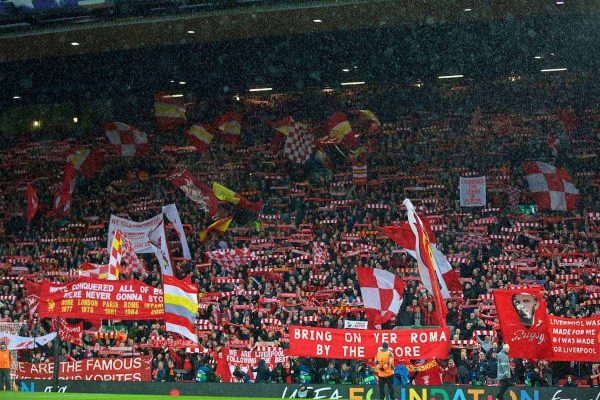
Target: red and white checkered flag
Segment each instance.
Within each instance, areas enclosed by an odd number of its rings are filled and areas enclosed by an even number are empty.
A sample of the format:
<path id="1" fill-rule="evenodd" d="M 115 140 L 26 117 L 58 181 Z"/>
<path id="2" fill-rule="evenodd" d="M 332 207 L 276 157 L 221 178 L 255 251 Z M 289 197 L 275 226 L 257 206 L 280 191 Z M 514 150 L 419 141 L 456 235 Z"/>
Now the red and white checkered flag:
<path id="1" fill-rule="evenodd" d="M 400 309 L 402 302 L 402 298 L 405 285 L 401 279 L 390 272 L 379 269 L 375 269 L 363 267 L 356 267 L 357 276 L 364 303 L 364 306 L 370 326 L 380 325 L 394 318 Z"/>
<path id="2" fill-rule="evenodd" d="M 104 126 L 106 135 L 111 143 L 114 145 L 119 155 L 125 157 L 131 157 L 148 153 L 150 149 L 148 142 L 147 134 L 138 130 L 134 127 L 120 122 L 111 122 Z"/>
<path id="3" fill-rule="evenodd" d="M 284 148 L 284 154 L 293 162 L 303 164 L 310 158 L 314 150 L 314 137 L 307 132 L 305 125 L 295 122 L 293 126 L 289 129 Z"/>
<path id="4" fill-rule="evenodd" d="M 539 209 L 544 209 L 568 211 L 575 209 L 579 196 L 579 191 L 575 186 L 572 178 L 566 169 L 562 168 L 557 168 L 549 164 L 537 162 L 523 162 L 523 168 L 526 174 L 526 179 L 533 197 L 536 202 Z"/>

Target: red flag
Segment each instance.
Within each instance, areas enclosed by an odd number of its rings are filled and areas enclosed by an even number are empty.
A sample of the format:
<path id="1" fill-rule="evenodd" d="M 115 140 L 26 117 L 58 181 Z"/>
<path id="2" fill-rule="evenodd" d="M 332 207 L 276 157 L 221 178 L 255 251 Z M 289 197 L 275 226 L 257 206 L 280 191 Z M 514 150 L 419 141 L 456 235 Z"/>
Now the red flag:
<path id="1" fill-rule="evenodd" d="M 169 131 L 185 124 L 187 120 L 186 115 L 185 103 L 182 97 L 173 97 L 168 94 L 157 92 L 154 97 L 154 102 L 157 130 L 162 131 Z"/>
<path id="2" fill-rule="evenodd" d="M 538 360 L 552 356 L 552 345 L 548 329 L 549 325 L 546 303 L 540 287 L 535 288 L 527 288 L 503 290 L 498 289 L 493 291 L 496 308 L 504 341 L 511 346 L 510 353 L 512 357 Z"/>
<path id="3" fill-rule="evenodd" d="M 415 239 L 415 257 L 417 261 L 420 276 L 424 286 L 432 293 L 435 304 L 435 313 L 437 322 L 440 326 L 445 327 L 447 310 L 446 305 L 441 290 L 441 272 L 435 257 L 435 249 L 432 248 L 431 241 L 424 224 L 416 212 L 413 205 L 409 199 L 405 199 L 403 203 L 407 209 L 408 213 L 408 220 Z"/>
<path id="4" fill-rule="evenodd" d="M 39 207 L 39 201 L 36 192 L 31 183 L 27 183 L 27 201 L 28 203 L 26 216 L 29 223 L 32 221 Z"/>
<path id="5" fill-rule="evenodd" d="M 104 154 L 101 149 L 90 149 L 82 148 L 67 157 L 67 161 L 73 164 L 75 170 L 81 171 L 81 174 L 87 178 L 92 178 L 96 171 L 102 164 L 104 160 Z"/>
<path id="6" fill-rule="evenodd" d="M 227 112 L 222 115 L 216 120 L 215 125 L 220 132 L 222 133 L 223 141 L 228 144 L 233 145 L 238 145 L 241 141 L 241 115 L 237 113 L 233 112 Z"/>
<path id="7" fill-rule="evenodd" d="M 460 274 L 455 270 L 451 266 L 444 255 L 437 249 L 435 236 L 432 231 L 428 218 L 425 217 L 421 220 L 430 240 L 436 268 L 436 274 L 441 274 L 442 279 L 440 280 L 442 296 L 446 299 L 452 297 L 450 291 L 462 292 L 462 285 L 460 281 Z M 415 243 L 414 235 L 409 223 L 405 223 L 397 226 L 387 226 L 381 227 L 378 229 L 395 242 L 399 246 L 405 249 L 412 257 L 416 258 Z"/>
<path id="8" fill-rule="evenodd" d="M 172 184 L 180 189 L 194 202 L 199 205 L 199 207 L 209 213 L 210 216 L 214 216 L 218 211 L 218 201 L 211 188 L 199 181 L 189 170 L 185 169 L 170 176 L 170 180 Z"/>
<path id="9" fill-rule="evenodd" d="M 69 324 L 65 319 L 60 319 L 59 328 L 58 330 L 61 341 L 69 342 L 75 345 L 81 346 L 83 344 L 82 340 L 83 330 L 83 322 L 76 324 Z"/>
<path id="10" fill-rule="evenodd" d="M 25 279 L 24 282 L 24 289 L 27 294 L 25 298 L 29 309 L 29 317 L 32 319 L 37 315 L 37 311 L 39 303 L 39 299 L 41 288 L 41 284 Z"/>
<path id="11" fill-rule="evenodd" d="M 61 216 L 65 214 L 70 210 L 71 206 L 71 201 L 75 183 L 75 169 L 72 163 L 68 163 L 65 167 L 63 171 L 63 177 L 62 182 L 60 186 L 59 191 L 55 198 L 54 203 L 54 207 L 49 214 L 52 216 Z"/>

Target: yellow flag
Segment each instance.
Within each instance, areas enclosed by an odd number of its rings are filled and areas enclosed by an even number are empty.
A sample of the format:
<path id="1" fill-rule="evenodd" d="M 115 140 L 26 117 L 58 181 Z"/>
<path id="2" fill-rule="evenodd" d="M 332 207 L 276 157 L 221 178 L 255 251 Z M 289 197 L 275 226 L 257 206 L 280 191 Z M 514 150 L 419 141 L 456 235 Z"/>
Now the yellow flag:
<path id="1" fill-rule="evenodd" d="M 216 182 L 213 182 L 212 189 L 215 195 L 219 200 L 226 201 L 232 204 L 236 205 L 240 202 L 240 198 L 235 192 Z"/>

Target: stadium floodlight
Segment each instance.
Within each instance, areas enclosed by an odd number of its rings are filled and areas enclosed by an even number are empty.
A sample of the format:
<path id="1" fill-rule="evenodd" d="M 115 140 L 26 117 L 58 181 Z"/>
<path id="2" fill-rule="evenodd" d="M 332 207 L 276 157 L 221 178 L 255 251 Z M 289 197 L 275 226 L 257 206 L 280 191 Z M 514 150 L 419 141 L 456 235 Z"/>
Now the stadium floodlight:
<path id="1" fill-rule="evenodd" d="M 78 42 L 71 42 L 70 44 L 73 46 L 78 46 L 81 44 Z"/>
<path id="2" fill-rule="evenodd" d="M 438 79 L 449 79 L 462 78 L 465 76 L 461 74 L 457 74 L 455 75 L 448 75 L 438 76 Z"/>
<path id="3" fill-rule="evenodd" d="M 352 81 L 350 82 L 341 82 L 340 85 L 345 86 L 363 85 L 365 84 L 365 81 Z"/>
<path id="4" fill-rule="evenodd" d="M 539 71 L 544 72 L 556 72 L 567 71 L 567 68 L 550 68 L 548 69 L 542 69 Z"/>
<path id="5" fill-rule="evenodd" d="M 12 97 L 14 98 L 13 99 L 17 100 L 21 99 L 21 96 L 17 95 L 16 95 Z"/>
<path id="6" fill-rule="evenodd" d="M 250 87 L 249 92 L 258 92 L 271 91 L 274 89 L 271 87 L 264 87 L 260 88 L 251 88 Z"/>
<path id="7" fill-rule="evenodd" d="M 184 81 L 179 81 L 180 86 L 181 85 L 185 85 L 187 83 Z"/>
<path id="8" fill-rule="evenodd" d="M 313 19 L 313 22 L 317 23 L 321 23 L 324 22 L 320 19 Z"/>
<path id="9" fill-rule="evenodd" d="M 190 34 L 194 34 L 197 33 L 193 30 L 188 30 L 187 33 Z"/>
<path id="10" fill-rule="evenodd" d="M 342 71 L 344 72 L 348 72 L 351 70 L 347 68 L 343 68 Z"/>
<path id="11" fill-rule="evenodd" d="M 464 10 L 465 12 L 469 12 L 473 10 L 470 8 L 465 8 Z"/>
<path id="12" fill-rule="evenodd" d="M 179 98 L 185 96 L 182 94 L 173 94 L 167 97 L 175 98 Z"/>

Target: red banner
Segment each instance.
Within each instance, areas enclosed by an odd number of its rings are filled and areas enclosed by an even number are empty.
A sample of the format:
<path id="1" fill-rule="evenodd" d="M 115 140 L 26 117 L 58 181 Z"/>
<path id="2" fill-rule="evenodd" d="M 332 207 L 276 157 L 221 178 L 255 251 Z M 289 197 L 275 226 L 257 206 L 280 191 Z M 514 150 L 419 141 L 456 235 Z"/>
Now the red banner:
<path id="1" fill-rule="evenodd" d="M 222 360 L 225 362 L 229 370 L 229 374 L 226 373 L 221 375 L 223 382 L 230 382 L 236 378 L 233 375 L 234 370 L 237 368 L 249 374 L 251 379 L 255 380 L 255 373 L 251 370 L 256 367 L 260 360 L 265 360 L 266 365 L 271 371 L 280 363 L 284 364 L 289 361 L 289 357 L 283 349 L 279 348 L 271 350 L 257 351 L 248 351 L 224 348 Z"/>
<path id="2" fill-rule="evenodd" d="M 449 352 L 449 328 L 412 329 L 402 330 L 353 330 L 317 328 L 302 326 L 289 326 L 290 356 L 342 359 L 373 359 L 383 342 L 387 341 L 394 354 L 396 360 L 429 359 L 447 359 Z"/>
<path id="3" fill-rule="evenodd" d="M 152 355 L 132 358 L 92 358 L 79 361 L 63 362 L 59 364 L 60 371 L 58 376 L 63 380 L 124 381 L 151 381 L 151 367 Z M 32 364 L 33 363 L 17 362 L 17 366 L 14 375 L 14 379 L 52 379 L 53 376 L 54 366 L 52 362 Z"/>
<path id="4" fill-rule="evenodd" d="M 73 344 L 81 346 L 83 344 L 82 340 L 83 328 L 83 322 L 76 324 L 68 324 L 66 320 L 61 319 L 59 325 L 59 335 L 62 341 L 69 342 Z"/>
<path id="5" fill-rule="evenodd" d="M 42 284 L 39 306 L 39 316 L 43 318 L 52 318 L 59 316 L 66 318 L 83 319 L 110 319 L 131 320 L 160 319 L 164 316 L 163 293 L 162 289 L 153 287 L 136 280 L 109 281 L 90 278 L 82 278 L 65 284 L 55 284 L 45 280 Z"/>
<path id="6" fill-rule="evenodd" d="M 493 293 L 503 338 L 511 346 L 509 356 L 516 358 L 523 358 L 533 360 L 551 358 L 552 351 L 546 303 L 540 288 L 521 288 L 523 289 L 495 290 Z"/>
<path id="7" fill-rule="evenodd" d="M 600 316 L 585 318 L 572 319 L 549 316 L 550 330 L 552 341 L 553 356 L 548 360 L 557 361 L 586 361 L 597 362 L 600 358 Z"/>

